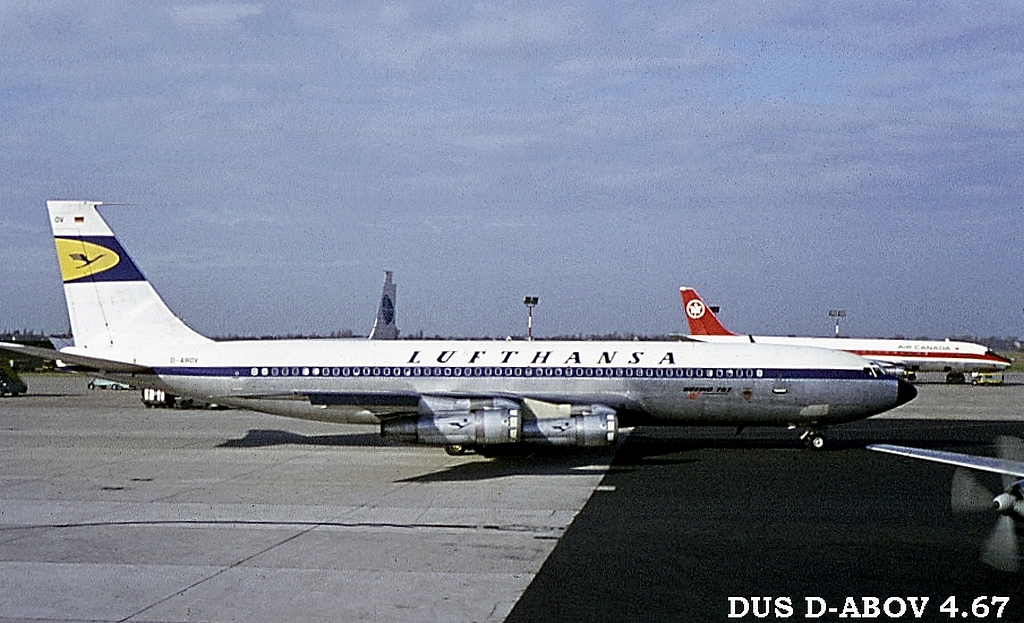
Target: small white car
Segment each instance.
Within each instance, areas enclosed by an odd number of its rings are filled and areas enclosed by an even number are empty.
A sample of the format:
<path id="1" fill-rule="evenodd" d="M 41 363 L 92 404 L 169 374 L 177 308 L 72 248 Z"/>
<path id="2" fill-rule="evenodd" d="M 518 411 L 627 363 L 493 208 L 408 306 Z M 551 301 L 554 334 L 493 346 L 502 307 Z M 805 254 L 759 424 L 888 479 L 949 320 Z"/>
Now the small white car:
<path id="1" fill-rule="evenodd" d="M 132 389 L 129 385 L 119 382 L 96 377 L 89 382 L 88 387 L 91 390 L 98 389 L 121 390 Z"/>

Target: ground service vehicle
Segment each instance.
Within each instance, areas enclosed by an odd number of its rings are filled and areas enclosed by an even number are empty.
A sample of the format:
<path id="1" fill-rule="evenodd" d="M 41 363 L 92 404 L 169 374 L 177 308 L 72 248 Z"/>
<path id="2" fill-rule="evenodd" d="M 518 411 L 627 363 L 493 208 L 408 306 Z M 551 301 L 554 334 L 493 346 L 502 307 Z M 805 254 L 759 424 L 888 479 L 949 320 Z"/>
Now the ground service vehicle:
<path id="1" fill-rule="evenodd" d="M 12 368 L 5 364 L 0 364 L 0 397 L 7 395 L 16 396 L 27 392 L 27 385 Z"/>

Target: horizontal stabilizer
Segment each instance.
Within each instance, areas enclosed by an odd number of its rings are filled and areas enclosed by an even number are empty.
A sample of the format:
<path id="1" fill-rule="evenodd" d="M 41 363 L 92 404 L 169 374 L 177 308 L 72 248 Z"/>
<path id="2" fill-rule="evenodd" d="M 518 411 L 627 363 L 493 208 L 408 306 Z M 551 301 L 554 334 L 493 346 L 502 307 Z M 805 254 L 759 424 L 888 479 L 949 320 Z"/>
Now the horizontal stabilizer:
<path id="1" fill-rule="evenodd" d="M 123 373 L 145 373 L 154 374 L 152 368 L 135 364 L 100 358 L 70 354 L 51 349 L 15 343 L 0 342 L 0 349 L 50 360 L 58 360 L 64 363 L 93 370 L 100 371 Z"/>

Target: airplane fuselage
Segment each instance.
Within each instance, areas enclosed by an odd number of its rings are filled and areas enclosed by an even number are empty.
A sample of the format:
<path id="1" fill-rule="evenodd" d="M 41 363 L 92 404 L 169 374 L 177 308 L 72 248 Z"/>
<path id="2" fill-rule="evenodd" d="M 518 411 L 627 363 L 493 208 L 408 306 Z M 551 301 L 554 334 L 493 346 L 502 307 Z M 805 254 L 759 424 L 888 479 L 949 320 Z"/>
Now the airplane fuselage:
<path id="1" fill-rule="evenodd" d="M 136 385 L 152 385 L 171 392 L 286 415 L 333 421 L 376 421 L 384 414 L 416 412 L 418 403 L 413 397 L 404 403 L 402 396 L 517 396 L 553 404 L 601 404 L 616 410 L 624 424 L 639 423 L 730 425 L 820 425 L 850 421 L 879 413 L 899 404 L 900 382 L 882 375 L 863 360 L 850 354 L 817 349 L 712 345 L 688 342 L 455 341 L 267 340 L 199 344 L 134 358 L 134 363 L 151 367 L 155 375 L 120 375 Z M 362 404 L 359 400 L 374 401 L 387 404 Z M 104 358 L 119 359 L 112 352 Z"/>
<path id="2" fill-rule="evenodd" d="M 694 335 L 693 339 L 717 343 L 750 343 L 816 347 L 840 350 L 859 355 L 870 360 L 921 372 L 986 372 L 1003 370 L 1010 366 L 1009 361 L 979 344 L 957 341 L 839 338 L 727 335 Z"/>

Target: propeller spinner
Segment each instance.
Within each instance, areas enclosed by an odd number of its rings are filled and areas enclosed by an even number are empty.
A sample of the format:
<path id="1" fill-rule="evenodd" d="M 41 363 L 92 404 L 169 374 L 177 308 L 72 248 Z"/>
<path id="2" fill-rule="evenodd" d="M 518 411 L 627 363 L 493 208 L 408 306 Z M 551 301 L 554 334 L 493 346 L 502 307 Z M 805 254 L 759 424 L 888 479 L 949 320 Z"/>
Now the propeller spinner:
<path id="1" fill-rule="evenodd" d="M 1001 515 L 983 547 L 981 558 L 988 565 L 1007 572 L 1018 572 L 1022 568 L 1018 533 L 1019 522 L 1024 521 L 1024 482 L 1006 474 L 1002 475 L 1004 489 L 1001 493 L 991 491 L 979 482 L 973 473 L 964 468 L 958 468 L 954 474 L 951 491 L 951 508 L 957 512 L 989 511 L 994 510 Z M 1004 436 L 997 439 L 996 444 L 997 454 L 1000 459 L 1012 461 L 1024 461 L 1024 443 L 1020 439 Z"/>

